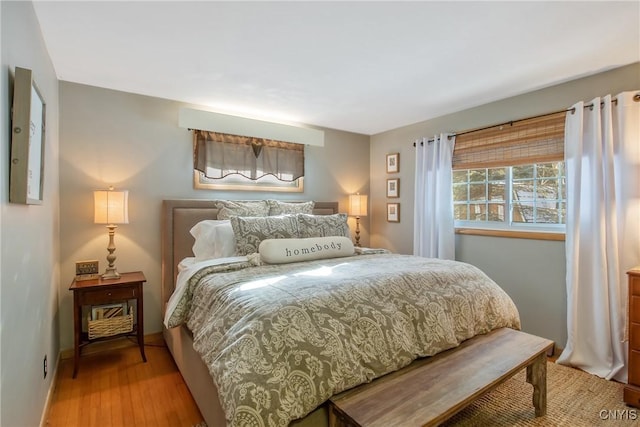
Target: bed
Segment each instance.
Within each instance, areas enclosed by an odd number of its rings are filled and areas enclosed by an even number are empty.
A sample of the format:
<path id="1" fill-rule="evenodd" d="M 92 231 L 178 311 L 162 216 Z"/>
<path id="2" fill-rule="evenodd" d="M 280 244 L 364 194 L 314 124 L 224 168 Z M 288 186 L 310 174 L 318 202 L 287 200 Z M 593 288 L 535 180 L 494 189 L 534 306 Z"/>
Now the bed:
<path id="1" fill-rule="evenodd" d="M 499 287 L 475 268 L 466 264 L 378 252 L 344 256 L 350 241 L 348 231 L 341 236 L 314 235 L 301 239 L 266 239 L 287 256 L 306 249 L 294 244 L 312 242 L 319 253 L 332 244 L 340 256 L 327 255 L 264 264 L 267 249 L 259 257 L 251 253 L 254 248 L 240 254 L 245 258 L 188 265 L 183 260 L 193 258 L 194 240 L 190 232 L 195 225 L 222 217 L 219 200 L 164 200 L 162 211 L 162 301 L 166 327 L 163 332 L 167 345 L 209 427 L 228 425 L 225 410 L 232 425 L 279 425 L 326 426 L 328 418 L 324 401 L 332 395 L 407 366 L 415 359 L 446 350 L 473 336 L 503 327 L 520 328 L 519 317 L 514 304 Z M 313 205 L 312 214 L 285 215 L 283 221 L 298 216 L 306 221 L 325 216 L 327 221 L 338 213 L 337 202 L 306 202 Z M 433 290 L 425 291 L 421 272 L 428 263 L 432 269 L 431 279 L 450 299 L 448 312 L 438 305 L 443 298 Z M 194 273 L 188 281 L 178 275 L 178 268 Z M 440 278 L 435 272 L 453 271 L 451 278 Z M 474 287 L 476 294 L 464 297 L 464 287 Z M 385 277 L 389 282 L 377 288 L 368 288 Z M 338 283 L 329 285 L 326 276 L 340 278 Z M 280 311 L 284 313 L 265 321 L 259 316 L 269 316 Z M 246 218 L 233 216 L 234 228 Z M 284 338 L 278 335 L 278 329 L 285 329 Z M 221 309 L 221 300 L 231 301 Z M 380 351 L 389 346 L 390 355 Z M 392 305 L 401 300 L 400 310 Z M 295 245 L 284 249 L 283 243 Z"/>

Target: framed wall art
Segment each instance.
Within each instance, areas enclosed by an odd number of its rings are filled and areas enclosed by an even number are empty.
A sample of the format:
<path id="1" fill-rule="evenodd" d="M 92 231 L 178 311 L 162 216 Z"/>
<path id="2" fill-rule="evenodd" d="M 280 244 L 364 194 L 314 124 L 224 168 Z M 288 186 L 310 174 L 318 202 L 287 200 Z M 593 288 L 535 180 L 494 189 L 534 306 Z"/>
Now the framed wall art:
<path id="1" fill-rule="evenodd" d="M 30 204 L 41 204 L 43 199 L 44 175 L 44 154 L 46 105 L 42 96 L 32 78 L 32 70 L 16 67 L 15 72 L 11 128 L 12 129 L 10 163 L 9 201 L 13 203 Z"/>
<path id="2" fill-rule="evenodd" d="M 398 203 L 387 203 L 387 221 L 390 222 L 400 222 L 400 204 Z"/>
<path id="3" fill-rule="evenodd" d="M 398 173 L 399 171 L 399 153 L 392 153 L 386 155 L 386 172 L 389 173 Z"/>
<path id="4" fill-rule="evenodd" d="M 399 178 L 396 178 L 392 179 L 387 179 L 387 185 L 386 194 L 387 198 L 398 198 L 399 196 Z"/>

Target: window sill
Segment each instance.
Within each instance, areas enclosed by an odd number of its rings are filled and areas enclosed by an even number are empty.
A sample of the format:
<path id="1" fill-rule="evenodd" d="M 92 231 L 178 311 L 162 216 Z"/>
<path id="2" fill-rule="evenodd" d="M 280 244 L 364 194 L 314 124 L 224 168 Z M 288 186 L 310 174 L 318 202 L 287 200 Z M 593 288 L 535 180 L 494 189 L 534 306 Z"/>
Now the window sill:
<path id="1" fill-rule="evenodd" d="M 561 241 L 565 241 L 565 233 L 545 232 L 534 232 L 524 231 L 502 230 L 481 229 L 469 228 L 456 228 L 455 230 L 456 234 L 468 235 L 487 236 L 497 237 L 530 239 L 541 240 Z"/>

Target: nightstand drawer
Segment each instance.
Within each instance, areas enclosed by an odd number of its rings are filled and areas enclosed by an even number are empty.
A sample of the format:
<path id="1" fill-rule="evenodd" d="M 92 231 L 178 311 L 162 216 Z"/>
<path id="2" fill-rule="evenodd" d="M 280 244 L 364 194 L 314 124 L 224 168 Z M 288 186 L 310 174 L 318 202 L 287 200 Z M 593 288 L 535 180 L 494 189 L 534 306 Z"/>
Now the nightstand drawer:
<path id="1" fill-rule="evenodd" d="M 638 323 L 630 322 L 629 339 L 629 350 L 635 350 L 640 351 L 640 324 Z"/>
<path id="2" fill-rule="evenodd" d="M 630 277 L 630 294 L 640 296 L 640 277 L 636 276 L 634 277 Z"/>
<path id="3" fill-rule="evenodd" d="M 137 296 L 135 287 L 104 289 L 88 291 L 83 292 L 79 295 L 80 299 L 80 304 L 86 305 L 110 303 L 128 299 L 135 299 Z"/>
<path id="4" fill-rule="evenodd" d="M 628 379 L 628 384 L 636 385 L 636 386 L 640 385 L 640 352 L 634 350 L 630 350 L 629 353 Z"/>
<path id="5" fill-rule="evenodd" d="M 640 323 L 640 296 L 630 295 L 629 298 L 629 319 L 631 322 Z"/>

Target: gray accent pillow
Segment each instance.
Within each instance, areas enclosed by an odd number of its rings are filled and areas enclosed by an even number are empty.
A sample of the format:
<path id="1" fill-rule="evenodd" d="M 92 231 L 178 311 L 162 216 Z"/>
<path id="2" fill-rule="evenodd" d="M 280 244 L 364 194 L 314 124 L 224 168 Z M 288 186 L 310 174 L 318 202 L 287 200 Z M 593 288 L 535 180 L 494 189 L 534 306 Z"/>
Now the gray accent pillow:
<path id="1" fill-rule="evenodd" d="M 219 209 L 217 217 L 218 220 L 222 220 L 229 219 L 233 216 L 258 217 L 263 216 L 269 216 L 269 206 L 266 201 L 262 200 L 263 201 L 220 201 L 216 202 L 216 207 Z"/>
<path id="2" fill-rule="evenodd" d="M 305 202 L 285 202 L 274 200 L 267 200 L 269 207 L 269 215 L 273 216 L 273 215 L 296 214 L 301 213 L 312 214 L 314 208 L 315 202 L 311 201 Z"/>
<path id="3" fill-rule="evenodd" d="M 339 214 L 325 215 L 319 215 L 299 214 L 297 215 L 300 237 L 304 238 L 315 237 L 342 236 L 350 238 L 350 230 L 347 221 L 347 215 L 343 213 L 337 213 Z"/>
<path id="4" fill-rule="evenodd" d="M 259 245 L 265 239 L 298 238 L 298 223 L 296 215 L 285 215 L 283 216 L 249 217 L 231 217 L 230 220 L 234 232 L 236 245 L 236 255 L 247 255 L 258 252 Z"/>

